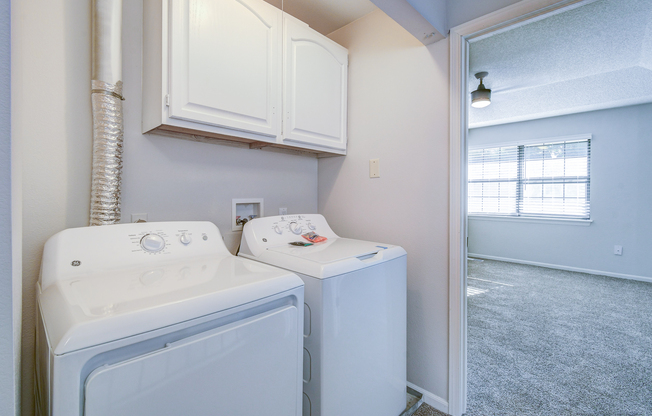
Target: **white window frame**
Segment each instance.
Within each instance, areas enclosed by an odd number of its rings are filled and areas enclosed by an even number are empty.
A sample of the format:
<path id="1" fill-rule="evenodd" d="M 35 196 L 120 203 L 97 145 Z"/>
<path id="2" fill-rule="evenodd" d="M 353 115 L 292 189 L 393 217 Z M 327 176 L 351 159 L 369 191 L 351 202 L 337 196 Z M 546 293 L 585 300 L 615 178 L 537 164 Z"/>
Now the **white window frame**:
<path id="1" fill-rule="evenodd" d="M 590 216 L 590 189 L 591 181 L 590 172 L 591 160 L 590 149 L 594 142 L 592 134 L 575 135 L 545 138 L 536 138 L 524 140 L 486 143 L 469 145 L 468 150 L 474 150 L 503 147 L 526 146 L 531 145 L 578 141 L 589 141 L 588 173 L 587 190 L 589 206 L 589 218 L 576 218 L 571 216 L 567 217 L 562 215 L 549 215 L 523 214 L 519 212 L 515 214 L 485 213 L 467 213 L 468 218 L 476 219 L 499 220 L 523 222 L 540 222 L 573 225 L 589 225 L 593 222 Z M 521 182 L 526 180 L 520 176 L 521 167 L 519 159 L 519 175 L 517 188 L 521 188 Z M 522 192 L 517 192 L 517 198 L 523 198 Z M 517 201 L 517 211 L 519 205 L 522 205 L 522 201 Z M 467 177 L 467 187 L 470 182 Z"/>

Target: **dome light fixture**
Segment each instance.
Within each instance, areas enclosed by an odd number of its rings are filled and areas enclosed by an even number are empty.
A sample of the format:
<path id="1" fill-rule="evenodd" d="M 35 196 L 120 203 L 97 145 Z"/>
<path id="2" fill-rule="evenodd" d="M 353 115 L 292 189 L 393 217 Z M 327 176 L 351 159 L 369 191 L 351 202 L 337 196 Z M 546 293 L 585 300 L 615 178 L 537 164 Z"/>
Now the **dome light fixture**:
<path id="1" fill-rule="evenodd" d="M 491 102 L 491 90 L 486 88 L 483 83 L 483 78 L 488 77 L 488 72 L 480 72 L 475 74 L 475 77 L 481 81 L 477 89 L 471 93 L 472 100 L 470 105 L 475 108 L 482 108 L 488 106 Z"/>

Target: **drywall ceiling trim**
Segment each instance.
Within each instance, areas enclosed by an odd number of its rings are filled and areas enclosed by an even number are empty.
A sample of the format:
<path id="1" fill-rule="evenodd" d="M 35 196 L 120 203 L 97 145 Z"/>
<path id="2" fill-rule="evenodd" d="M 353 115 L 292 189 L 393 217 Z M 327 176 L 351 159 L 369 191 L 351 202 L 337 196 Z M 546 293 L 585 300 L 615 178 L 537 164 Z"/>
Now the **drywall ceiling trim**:
<path id="1" fill-rule="evenodd" d="M 572 108 L 556 111 L 552 111 L 535 115 L 528 115 L 478 123 L 470 124 L 468 128 L 477 128 L 486 127 L 510 123 L 513 123 L 540 119 L 581 113 L 636 105 L 644 104 L 652 102 L 652 96 L 645 98 L 624 100 L 615 102 L 598 104 Z"/>
<path id="2" fill-rule="evenodd" d="M 470 73 L 488 71 L 490 75 L 487 81 L 494 92 L 523 87 L 532 87 L 599 74 L 639 65 L 642 52 L 641 46 L 648 18 L 652 13 L 652 4 L 645 0 L 609 0 L 594 2 L 590 5 L 555 15 L 479 41 L 473 41 L 470 47 Z M 628 7 L 619 8 L 619 2 L 628 2 Z M 603 88 L 611 88 L 607 84 Z"/>
<path id="3" fill-rule="evenodd" d="M 494 94 L 492 106 L 486 108 L 485 112 L 475 112 L 473 108 L 469 112 L 475 116 L 469 119 L 469 127 L 473 128 L 556 116 L 647 103 L 652 101 L 652 71 L 642 67 L 632 67 L 597 75 L 531 88 Z"/>
<path id="4" fill-rule="evenodd" d="M 518 23 L 517 27 L 499 31 L 480 40 L 474 39 L 470 46 L 470 74 L 480 71 L 490 72 L 484 84 L 492 90 L 492 106 L 481 109 L 471 109 L 469 113 L 470 126 L 492 125 L 527 119 L 549 117 L 554 114 L 566 114 L 645 102 L 652 94 L 652 73 L 647 65 L 652 53 L 652 37 L 649 33 L 652 20 L 652 3 L 647 0 L 602 0 L 589 2 L 579 7 L 573 7 L 527 24 Z M 469 89 L 475 85 L 469 80 Z"/>
<path id="5" fill-rule="evenodd" d="M 440 34 L 448 34 L 447 4 L 446 0 L 407 0 L 409 4 L 431 24 Z"/>
<path id="6" fill-rule="evenodd" d="M 467 42 L 471 42 L 475 39 L 479 38 L 488 34 L 499 33 L 508 29 L 515 24 L 517 27 L 532 20 L 539 20 L 551 13 L 555 14 L 563 9 L 569 8 L 573 8 L 601 0 L 521 0 L 519 2 L 481 17 L 472 21 L 461 24 L 450 29 L 451 33 L 454 31 Z M 539 5 L 539 9 L 533 11 L 530 7 L 530 3 Z M 497 21 L 501 16 L 513 16 L 502 21 Z M 495 24 L 484 24 L 484 22 L 495 21 Z M 463 33 L 467 35 L 460 35 Z"/>
<path id="7" fill-rule="evenodd" d="M 482 40 L 488 37 L 494 36 L 505 32 L 510 31 L 522 26 L 542 20 L 560 13 L 563 13 L 568 11 L 601 0 L 585 0 L 585 2 L 576 3 L 563 8 L 555 9 L 545 14 L 541 14 L 525 20 L 516 19 L 516 23 L 505 26 L 500 24 L 498 29 L 493 29 L 485 31 L 481 31 L 482 34 L 469 39 L 469 43 L 473 43 Z"/>
<path id="8" fill-rule="evenodd" d="M 445 38 L 446 32 L 442 33 L 423 17 L 413 6 L 409 4 L 407 0 L 371 0 L 375 5 L 425 45 L 431 44 Z"/>

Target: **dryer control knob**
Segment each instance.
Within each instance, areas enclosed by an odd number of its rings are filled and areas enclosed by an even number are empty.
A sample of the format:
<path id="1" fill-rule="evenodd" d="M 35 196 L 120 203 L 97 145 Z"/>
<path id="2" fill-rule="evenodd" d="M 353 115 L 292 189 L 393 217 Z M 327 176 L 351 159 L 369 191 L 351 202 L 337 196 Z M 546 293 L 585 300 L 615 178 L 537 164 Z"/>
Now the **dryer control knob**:
<path id="1" fill-rule="evenodd" d="M 191 243 L 192 242 L 192 238 L 188 234 L 184 233 L 183 232 L 179 238 L 179 240 L 183 245 L 187 245 Z"/>
<path id="2" fill-rule="evenodd" d="M 277 225 L 275 225 L 273 229 L 276 233 L 281 235 L 283 232 L 281 228 Z"/>
<path id="3" fill-rule="evenodd" d="M 310 223 L 309 222 L 308 226 L 310 230 L 315 230 L 316 228 L 316 226 L 314 224 Z"/>
<path id="4" fill-rule="evenodd" d="M 140 244 L 143 249 L 148 252 L 155 253 L 160 251 L 165 248 L 165 241 L 163 237 L 157 234 L 148 234 L 141 238 Z"/>
<path id="5" fill-rule="evenodd" d="M 295 222 L 291 222 L 289 225 L 289 228 L 291 232 L 298 235 L 301 234 L 302 230 L 302 226 Z"/>

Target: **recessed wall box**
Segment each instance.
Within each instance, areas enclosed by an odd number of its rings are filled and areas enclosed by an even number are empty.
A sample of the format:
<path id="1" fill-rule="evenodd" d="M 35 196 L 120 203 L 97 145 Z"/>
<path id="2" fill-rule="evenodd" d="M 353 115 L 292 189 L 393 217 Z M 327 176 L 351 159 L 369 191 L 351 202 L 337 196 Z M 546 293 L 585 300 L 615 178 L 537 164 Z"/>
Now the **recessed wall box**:
<path id="1" fill-rule="evenodd" d="M 242 231 L 244 224 L 254 218 L 261 217 L 263 216 L 263 198 L 245 198 L 243 199 L 232 199 L 232 231 Z"/>

